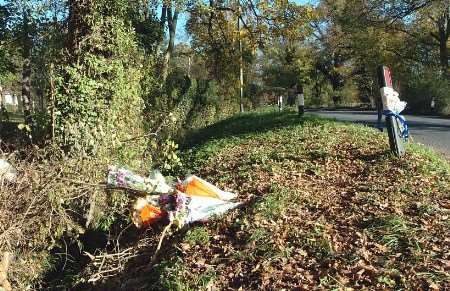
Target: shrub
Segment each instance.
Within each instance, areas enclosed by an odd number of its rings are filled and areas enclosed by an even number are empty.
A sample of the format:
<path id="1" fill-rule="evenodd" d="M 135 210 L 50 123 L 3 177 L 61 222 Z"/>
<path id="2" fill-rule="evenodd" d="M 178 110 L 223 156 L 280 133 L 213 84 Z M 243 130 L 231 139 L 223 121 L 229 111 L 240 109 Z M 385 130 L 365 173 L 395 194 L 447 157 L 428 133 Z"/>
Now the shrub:
<path id="1" fill-rule="evenodd" d="M 450 114 L 450 85 L 449 81 L 436 75 L 431 72 L 428 72 L 419 76 L 412 76 L 407 80 L 401 93 L 402 97 L 405 98 L 408 103 L 410 108 L 415 112 L 422 113 L 427 113 L 432 112 L 431 103 L 433 99 L 435 102 L 435 109 L 436 113 L 445 114 Z"/>

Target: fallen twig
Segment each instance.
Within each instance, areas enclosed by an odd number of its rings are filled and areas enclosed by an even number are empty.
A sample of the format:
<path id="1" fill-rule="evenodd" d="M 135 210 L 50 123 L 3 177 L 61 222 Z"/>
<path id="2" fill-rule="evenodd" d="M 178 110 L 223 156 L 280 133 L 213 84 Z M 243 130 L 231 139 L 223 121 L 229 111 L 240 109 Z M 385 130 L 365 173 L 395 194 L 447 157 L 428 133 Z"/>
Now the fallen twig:
<path id="1" fill-rule="evenodd" d="M 94 192 L 90 199 L 90 203 L 89 210 L 88 212 L 86 221 L 85 226 L 87 228 L 89 227 L 94 218 L 95 213 L 96 191 L 94 191 Z"/>
<path id="2" fill-rule="evenodd" d="M 151 264 L 153 265 L 156 262 L 157 256 L 161 248 L 162 242 L 164 239 L 167 232 L 173 224 L 172 220 L 164 229 L 162 233 L 157 247 L 153 256 L 151 260 Z"/>

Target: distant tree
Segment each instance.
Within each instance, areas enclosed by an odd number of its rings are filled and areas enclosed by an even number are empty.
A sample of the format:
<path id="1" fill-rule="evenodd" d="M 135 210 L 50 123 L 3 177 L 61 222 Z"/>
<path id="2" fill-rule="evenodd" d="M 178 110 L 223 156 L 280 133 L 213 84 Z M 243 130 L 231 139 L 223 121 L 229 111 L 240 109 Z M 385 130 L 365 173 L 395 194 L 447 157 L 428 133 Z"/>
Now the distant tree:
<path id="1" fill-rule="evenodd" d="M 9 16 L 7 26 L 11 35 L 11 39 L 9 40 L 16 48 L 16 53 L 20 51 L 22 72 L 20 81 L 25 122 L 28 126 L 29 130 L 33 128 L 33 120 L 32 116 L 33 112 L 33 103 L 31 91 L 32 65 L 32 54 L 36 32 L 36 18 L 38 6 L 33 7 L 33 1 L 5 1 Z"/>
<path id="2" fill-rule="evenodd" d="M 449 54 L 448 51 L 448 43 L 450 32 L 450 3 L 446 0 L 437 0 L 433 1 L 425 0 L 395 0 L 389 5 L 384 5 L 378 1 L 371 0 L 368 5 L 370 10 L 375 12 L 365 14 L 366 19 L 373 24 L 382 25 L 384 29 L 401 32 L 408 38 L 414 39 L 417 47 L 424 46 L 429 50 L 435 51 L 438 58 L 438 62 L 441 68 L 443 75 L 447 75 L 449 66 L 448 61 Z"/>
<path id="3" fill-rule="evenodd" d="M 244 78 L 247 84 L 251 84 L 250 76 L 255 75 L 250 71 L 254 69 L 258 58 L 257 54 L 263 54 L 281 40 L 286 44 L 294 43 L 304 40 L 310 33 L 308 23 L 313 16 L 313 11 L 311 7 L 288 2 L 222 1 L 211 1 L 205 2 L 198 2 L 188 7 L 190 18 L 187 25 L 187 29 L 192 39 L 192 47 L 197 54 L 205 57 L 207 65 L 207 70 L 210 78 L 228 83 L 227 88 L 237 88 L 241 57 L 243 62 Z M 242 50 L 238 49 L 240 43 Z M 292 69 L 296 64 L 291 64 Z M 267 66 L 266 73 L 270 70 Z"/>
<path id="4" fill-rule="evenodd" d="M 167 47 L 165 51 L 162 65 L 161 70 L 161 75 L 163 84 L 167 78 L 168 73 L 169 69 L 170 60 L 174 50 L 175 42 L 176 31 L 179 13 L 180 13 L 181 5 L 178 1 L 172 0 L 168 1 L 163 1 L 162 6 L 161 21 L 160 19 L 161 26 L 165 27 L 166 23 L 168 30 L 168 43 Z"/>
<path id="5" fill-rule="evenodd" d="M 310 83 L 312 72 L 314 66 L 311 47 L 303 45 L 300 42 L 295 44 L 287 44 L 281 40 L 278 44 L 274 43 L 270 48 L 268 47 L 264 50 L 263 71 L 263 76 L 265 85 L 271 87 L 282 87 L 287 89 L 292 87 L 294 85 L 301 84 L 305 85 Z"/>

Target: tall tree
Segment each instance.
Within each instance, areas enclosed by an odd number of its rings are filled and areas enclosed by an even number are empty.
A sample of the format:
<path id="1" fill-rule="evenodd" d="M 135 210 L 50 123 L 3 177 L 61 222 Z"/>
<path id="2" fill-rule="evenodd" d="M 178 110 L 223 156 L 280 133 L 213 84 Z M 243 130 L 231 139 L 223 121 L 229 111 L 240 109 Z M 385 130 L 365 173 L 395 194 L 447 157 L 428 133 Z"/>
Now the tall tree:
<path id="1" fill-rule="evenodd" d="M 14 46 L 18 55 L 20 55 L 20 63 L 14 64 L 21 67 L 21 77 L 15 81 L 21 85 L 22 100 L 25 122 L 31 130 L 33 126 L 33 120 L 32 116 L 33 110 L 32 92 L 31 88 L 32 68 L 32 52 L 34 44 L 33 40 L 35 36 L 36 28 L 35 30 L 36 24 L 32 1 L 7 1 L 6 6 L 8 9 L 9 16 L 7 25 L 10 35 L 9 44 Z"/>
<path id="2" fill-rule="evenodd" d="M 68 55 L 75 58 L 79 55 L 80 51 L 80 43 L 85 36 L 89 33 L 89 29 L 88 18 L 91 15 L 93 3 L 89 0 L 69 0 L 68 32 L 68 35 L 66 45 L 69 53 Z"/>
<path id="3" fill-rule="evenodd" d="M 26 8 L 23 12 L 22 27 L 22 55 L 23 59 L 22 72 L 22 96 L 24 111 L 24 115 L 26 123 L 30 126 L 32 126 L 32 105 L 33 105 L 31 93 L 31 56 L 32 44 L 30 19 L 30 9 Z"/>
<path id="4" fill-rule="evenodd" d="M 429 32 L 433 39 L 438 43 L 439 49 L 439 61 L 442 73 L 446 78 L 450 79 L 449 62 L 449 51 L 450 23 L 450 2 L 446 1 L 437 1 L 431 5 L 422 13 L 431 21 L 432 25 L 433 24 Z"/>
<path id="5" fill-rule="evenodd" d="M 168 44 L 164 54 L 164 57 L 162 65 L 161 72 L 162 83 L 164 83 L 167 78 L 169 69 L 170 60 L 173 53 L 175 42 L 176 32 L 178 17 L 180 10 L 179 3 L 174 0 L 170 0 L 168 1 L 164 1 L 162 7 L 161 20 L 161 24 L 164 28 L 167 22 L 168 34 Z"/>
<path id="6" fill-rule="evenodd" d="M 418 51 L 421 47 L 436 52 L 438 65 L 439 64 L 443 77 L 449 77 L 449 46 L 450 28 L 450 2 L 447 0 L 395 0 L 389 5 L 385 5 L 381 2 L 377 0 L 367 1 L 366 9 L 362 15 L 369 23 L 375 26 L 383 27 L 387 31 L 403 33 L 405 38 L 413 40 L 407 44 L 412 45 Z M 429 62 L 429 59 L 425 59 L 424 63 Z M 420 58 L 415 61 L 421 62 Z"/>
<path id="7" fill-rule="evenodd" d="M 192 39 L 193 50 L 207 59 L 210 78 L 221 80 L 230 80 L 230 88 L 234 88 L 239 72 L 239 58 L 243 57 L 244 67 L 248 67 L 255 58 L 256 52 L 263 52 L 265 47 L 270 48 L 272 44 L 276 44 L 281 40 L 286 44 L 299 42 L 305 39 L 310 33 L 308 23 L 313 16 L 312 7 L 300 5 L 286 1 L 217 1 L 211 0 L 205 3 L 198 2 L 188 8 L 190 15 L 187 27 Z M 240 40 L 242 44 L 242 54 L 237 47 Z M 240 29 L 236 28 L 239 19 Z"/>
<path id="8" fill-rule="evenodd" d="M 76 0 L 70 0 L 69 28 L 65 63 L 58 64 L 55 69 L 56 121 L 55 141 L 68 149 L 93 154 L 97 154 L 107 150 L 112 144 L 116 144 L 131 137 L 142 134 L 142 119 L 143 101 L 141 97 L 141 81 L 144 73 L 143 52 L 140 48 L 138 38 L 130 20 L 130 2 L 118 0 L 98 0 L 94 1 Z"/>

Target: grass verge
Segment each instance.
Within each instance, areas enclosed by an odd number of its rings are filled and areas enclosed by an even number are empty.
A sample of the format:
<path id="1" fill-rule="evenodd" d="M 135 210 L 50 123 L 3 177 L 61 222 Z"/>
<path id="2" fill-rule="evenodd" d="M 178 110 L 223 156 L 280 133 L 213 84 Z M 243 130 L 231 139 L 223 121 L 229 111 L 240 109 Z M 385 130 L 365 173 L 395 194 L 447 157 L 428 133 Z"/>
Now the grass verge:
<path id="1" fill-rule="evenodd" d="M 151 229 L 141 235 L 142 239 L 121 244 L 119 255 L 128 252 L 134 254 L 125 260 L 121 257 L 108 266 L 108 261 L 116 255 L 107 255 L 102 262 L 93 263 L 78 275 L 76 288 L 111 289 L 181 290 L 270 289 L 343 289 L 347 288 L 390 289 L 444 289 L 450 287 L 449 262 L 450 169 L 448 164 L 431 152 L 419 146 L 410 145 L 406 158 L 398 159 L 390 154 L 386 136 L 371 128 L 326 120 L 310 116 L 299 118 L 292 112 L 267 112 L 238 115 L 196 132 L 186 139 L 182 152 L 184 167 L 180 175 L 192 172 L 225 189 L 239 193 L 239 199 L 245 202 L 245 207 L 233 211 L 221 218 L 176 234 L 164 242 L 158 265 L 150 266 L 149 261 L 157 241 L 158 232 Z M 106 271 L 114 270 L 119 263 L 122 271 L 105 275 Z M 87 280 L 96 274 L 104 274 L 93 281 Z M 141 242 L 151 240 L 150 244 Z"/>

